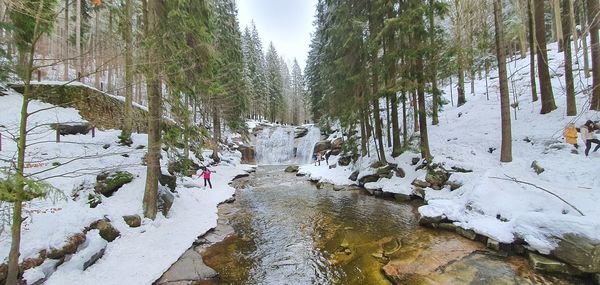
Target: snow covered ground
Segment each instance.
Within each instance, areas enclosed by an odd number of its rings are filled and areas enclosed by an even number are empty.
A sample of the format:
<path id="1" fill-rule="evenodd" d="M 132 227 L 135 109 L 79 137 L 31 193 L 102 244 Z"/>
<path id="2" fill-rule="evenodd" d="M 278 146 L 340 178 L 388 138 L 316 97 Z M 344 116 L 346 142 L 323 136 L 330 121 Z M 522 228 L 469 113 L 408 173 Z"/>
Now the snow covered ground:
<path id="1" fill-rule="evenodd" d="M 202 190 L 199 179 L 179 178 L 175 200 L 167 218 L 159 214 L 155 221 L 145 219 L 139 228 L 128 227 L 122 217 L 126 215 L 142 214 L 142 199 L 145 186 L 146 168 L 141 163 L 146 150 L 147 138 L 146 134 L 133 134 L 133 147 L 119 146 L 117 142 L 120 130 L 97 130 L 94 139 L 91 134 L 62 136 L 60 144 L 55 142 L 55 132 L 46 124 L 60 122 L 84 122 L 77 110 L 70 108 L 55 108 L 51 105 L 38 101 L 31 101 L 29 112 L 49 108 L 29 117 L 29 127 L 37 127 L 27 139 L 34 144 L 27 148 L 26 173 L 42 172 L 35 177 L 44 178 L 59 191 L 45 200 L 35 200 L 25 203 L 21 250 L 21 260 L 34 257 L 42 250 L 62 247 L 72 235 L 82 232 L 92 222 L 107 217 L 122 236 L 107 244 L 94 229 L 88 232 L 86 241 L 75 254 L 49 277 L 46 284 L 150 284 L 161 276 L 191 245 L 195 239 L 216 225 L 218 204 L 231 197 L 235 190 L 227 184 L 235 177 L 251 167 L 239 164 L 240 153 L 223 153 L 224 162 L 210 169 L 214 172 L 212 177 L 213 189 Z M 6 96 L 0 96 L 1 115 L 0 120 L 2 140 L 2 149 L 0 153 L 0 167 L 5 167 L 16 159 L 16 145 L 9 137 L 17 133 L 22 96 L 12 92 Z M 97 174 L 105 170 L 118 170 L 130 171 L 134 176 L 133 181 L 125 185 L 112 196 L 102 199 L 102 203 L 95 208 L 90 208 L 87 202 L 88 193 L 92 193 Z M 27 271 L 24 276 L 30 283 L 47 276 L 56 262 L 47 261 L 44 265 Z M 5 225 L 0 235 L 0 260 L 6 260 L 11 243 L 9 227 Z M 83 271 L 83 264 L 87 258 L 106 245 L 106 250 L 104 255 L 97 263 Z M 2 204 L 0 215 L 5 221 L 9 204 Z M 74 195 L 80 185 L 84 185 L 83 190 Z M 50 171 L 58 163 L 63 165 Z M 166 174 L 166 164 L 162 171 Z M 210 152 L 205 152 L 206 159 Z"/>
<path id="2" fill-rule="evenodd" d="M 573 147 L 565 143 L 562 134 L 563 128 L 572 121 L 579 127 L 588 119 L 596 121 L 600 120 L 600 112 L 589 111 L 590 94 L 586 90 L 592 79 L 584 77 L 582 54 L 580 58 L 581 66 L 574 65 L 578 116 L 566 117 L 566 96 L 563 73 L 563 54 L 557 52 L 556 44 L 550 44 L 549 54 L 554 96 L 558 108 L 547 115 L 540 115 L 541 101 L 532 102 L 529 77 L 529 57 L 507 63 L 514 85 L 510 84 L 511 103 L 519 102 L 516 111 L 511 108 L 513 161 L 509 163 L 500 163 L 501 128 L 499 92 L 496 70 L 491 72 L 489 81 L 489 100 L 486 99 L 485 78 L 475 81 L 475 94 L 467 94 L 467 103 L 460 107 L 446 105 L 440 115 L 440 124 L 436 126 L 429 125 L 429 141 L 434 162 L 446 164 L 447 168 L 454 166 L 472 169 L 473 173 L 453 173 L 449 179 L 464 185 L 455 191 L 426 189 L 425 197 L 427 205 L 420 207 L 419 212 L 427 216 L 442 216 L 452 220 L 455 224 L 507 243 L 520 239 L 524 240 L 534 249 L 547 254 L 557 245 L 553 236 L 561 236 L 566 233 L 576 233 L 600 242 L 600 206 L 600 153 L 591 153 L 587 158 L 583 153 L 582 140 L 577 155 L 571 152 Z M 398 163 L 406 173 L 406 178 L 381 179 L 377 182 L 367 183 L 365 187 L 395 193 L 411 194 L 415 190 L 411 183 L 415 178 L 424 180 L 426 170 L 414 171 L 415 167 L 410 165 L 411 157 L 418 157 L 417 153 L 407 152 L 397 158 L 387 157 L 388 162 Z M 347 178 L 355 170 L 360 170 L 360 177 L 374 172 L 368 167 L 377 157 L 373 155 L 369 158 L 361 159 L 354 165 L 330 169 L 326 166 L 305 165 L 300 168 L 300 172 L 310 175 L 314 179 L 337 184 L 354 184 Z M 582 212 L 584 216 L 572 207 L 558 198 L 533 186 L 505 180 L 509 177 L 537 185 L 557 195 Z M 534 160 L 546 170 L 538 176 L 530 166 Z M 443 88 L 446 99 L 450 102 L 450 85 Z M 489 148 L 496 149 L 490 154 Z M 335 160 L 330 159 L 330 164 L 334 164 Z M 470 90 L 468 82 L 465 90 Z"/>

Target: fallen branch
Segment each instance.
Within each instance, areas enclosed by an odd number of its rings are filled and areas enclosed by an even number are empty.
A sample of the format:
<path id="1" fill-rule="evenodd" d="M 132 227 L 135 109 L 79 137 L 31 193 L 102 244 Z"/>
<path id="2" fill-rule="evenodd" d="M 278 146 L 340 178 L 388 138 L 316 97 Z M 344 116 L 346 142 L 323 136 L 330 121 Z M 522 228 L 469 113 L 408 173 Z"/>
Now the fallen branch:
<path id="1" fill-rule="evenodd" d="M 539 189 L 554 196 L 562 201 L 571 207 L 578 212 L 581 216 L 585 216 L 580 210 L 559 196 L 552 192 L 548 190 L 536 185 L 532 183 L 527 182 L 518 180 L 505 174 L 506 177 L 508 177 L 509 178 L 496 177 L 490 177 L 490 178 L 515 182 L 515 183 L 519 183 L 529 185 Z"/>

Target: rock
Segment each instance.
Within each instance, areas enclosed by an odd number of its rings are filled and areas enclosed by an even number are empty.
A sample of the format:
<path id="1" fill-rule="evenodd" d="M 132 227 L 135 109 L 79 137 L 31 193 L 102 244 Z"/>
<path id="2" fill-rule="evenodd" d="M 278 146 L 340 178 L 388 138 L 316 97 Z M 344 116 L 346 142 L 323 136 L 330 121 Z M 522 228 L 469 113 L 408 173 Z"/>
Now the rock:
<path id="1" fill-rule="evenodd" d="M 328 169 L 333 169 L 337 167 L 337 165 L 335 164 L 327 166 L 330 168 Z"/>
<path id="2" fill-rule="evenodd" d="M 552 273 L 560 273 L 574 275 L 580 275 L 581 272 L 565 263 L 552 259 L 530 252 L 528 254 L 528 259 L 533 269 L 535 270 Z"/>
<path id="3" fill-rule="evenodd" d="M 303 177 L 307 175 L 304 173 L 298 173 L 300 172 L 296 173 L 296 176 L 301 177 Z"/>
<path id="4" fill-rule="evenodd" d="M 429 183 L 418 179 L 414 179 L 416 180 L 413 180 L 412 185 L 416 186 L 417 187 L 423 188 L 427 188 L 431 186 Z"/>
<path id="5" fill-rule="evenodd" d="M 487 241 L 486 245 L 487 247 L 496 251 L 499 251 L 500 249 L 500 243 L 497 241 L 491 238 L 488 238 Z"/>
<path id="6" fill-rule="evenodd" d="M 570 233 L 564 235 L 561 237 L 553 237 L 558 241 L 558 245 L 551 253 L 558 259 L 565 262 L 583 272 L 592 273 L 596 273 L 600 272 L 600 241 L 592 240 L 586 237 Z"/>
<path id="7" fill-rule="evenodd" d="M 90 208 L 94 208 L 98 206 L 98 205 L 102 203 L 102 195 L 98 193 L 89 193 L 88 195 L 88 199 L 87 203 L 89 204 Z"/>
<path id="8" fill-rule="evenodd" d="M 360 170 L 357 170 L 353 172 L 352 173 L 349 177 L 350 180 L 352 181 L 356 181 L 358 179 L 359 171 Z"/>
<path id="9" fill-rule="evenodd" d="M 378 181 L 380 177 L 377 175 L 368 175 L 361 177 L 358 181 L 360 185 L 363 185 L 370 182 L 374 182 Z"/>
<path id="10" fill-rule="evenodd" d="M 445 217 L 441 215 L 439 216 L 430 217 L 428 216 L 419 215 L 419 217 L 418 221 L 419 225 L 423 225 L 426 226 L 440 223 Z"/>
<path id="11" fill-rule="evenodd" d="M 545 169 L 539 166 L 537 162 L 538 161 L 533 161 L 531 165 L 531 167 L 538 175 L 544 172 L 545 170 Z"/>
<path id="12" fill-rule="evenodd" d="M 323 151 L 331 149 L 331 142 L 324 140 L 315 144 L 313 151 L 313 153 L 316 153 L 323 152 Z"/>
<path id="13" fill-rule="evenodd" d="M 437 224 L 437 228 L 448 231 L 452 232 L 456 232 L 456 230 L 457 226 L 452 223 L 448 223 L 440 222 L 441 223 Z"/>
<path id="14" fill-rule="evenodd" d="M 106 246 L 105 246 L 88 258 L 89 259 L 85 261 L 83 265 L 83 270 L 85 270 L 94 264 L 101 258 L 102 258 L 105 252 L 106 248 Z"/>
<path id="15" fill-rule="evenodd" d="M 196 174 L 197 172 L 200 168 L 200 166 L 193 161 L 193 160 L 185 158 L 183 158 L 169 163 L 167 169 L 169 173 L 169 174 L 173 175 L 178 174 L 184 175 L 190 177 Z"/>
<path id="16" fill-rule="evenodd" d="M 107 149 L 111 147 L 111 145 L 109 144 L 105 144 L 101 147 L 104 149 Z"/>
<path id="17" fill-rule="evenodd" d="M 56 123 L 50 124 L 50 127 L 55 130 L 59 131 L 60 135 L 71 135 L 84 134 L 88 134 L 92 127 L 89 123 L 85 122 L 83 123 Z"/>
<path id="18" fill-rule="evenodd" d="M 392 178 L 393 175 L 391 169 L 387 167 L 383 168 L 381 168 L 377 169 L 376 174 L 377 175 L 382 178 L 386 178 L 388 179 Z"/>
<path id="19" fill-rule="evenodd" d="M 373 162 L 370 166 L 370 168 L 378 168 L 382 167 L 387 166 L 386 164 L 380 161 L 377 161 Z"/>
<path id="20" fill-rule="evenodd" d="M 172 206 L 175 197 L 174 196 L 171 192 L 164 190 L 164 188 L 160 188 L 159 190 L 158 201 L 158 208 L 165 217 L 167 217 L 169 211 Z"/>
<path id="21" fill-rule="evenodd" d="M 352 157 L 350 156 L 343 156 L 339 158 L 338 163 L 341 166 L 347 166 L 351 163 L 352 159 Z"/>
<path id="22" fill-rule="evenodd" d="M 406 174 L 405 175 L 405 171 L 402 168 L 396 167 L 395 166 L 394 170 L 396 177 L 404 178 Z"/>
<path id="23" fill-rule="evenodd" d="M 475 240 L 477 236 L 477 234 L 472 230 L 468 229 L 464 229 L 461 227 L 457 227 L 456 230 L 457 233 L 462 236 L 466 238 L 471 240 Z"/>
<path id="24" fill-rule="evenodd" d="M 59 249 L 50 249 L 47 255 L 48 259 L 61 259 L 67 255 L 72 254 L 76 252 L 78 247 L 86 241 L 86 236 L 82 233 L 77 233 L 69 238 L 66 244 Z"/>
<path id="25" fill-rule="evenodd" d="M 252 147 L 243 145 L 238 147 L 238 151 L 240 151 L 242 155 L 241 162 L 243 164 L 255 164 L 256 162 L 255 153 L 255 149 Z"/>
<path id="26" fill-rule="evenodd" d="M 418 164 L 421 159 L 418 157 L 413 157 L 411 160 L 411 165 L 413 165 L 413 166 Z"/>
<path id="27" fill-rule="evenodd" d="M 100 236 L 105 240 L 109 242 L 113 242 L 116 238 L 120 236 L 120 232 L 112 226 L 112 225 L 109 221 L 105 220 L 99 220 L 95 225 L 93 228 L 98 229 L 100 232 Z"/>
<path id="28" fill-rule="evenodd" d="M 341 151 L 342 147 L 344 142 L 342 138 L 337 138 L 333 140 L 331 144 L 331 148 L 332 150 L 336 150 Z"/>
<path id="29" fill-rule="evenodd" d="M 193 249 L 190 248 L 168 269 L 156 283 L 157 284 L 172 284 L 175 282 L 188 281 L 185 285 L 193 281 L 204 280 L 217 277 L 219 275 L 216 271 L 204 264 L 202 256 Z"/>
<path id="30" fill-rule="evenodd" d="M 455 166 L 452 166 L 451 169 L 452 169 L 456 172 L 463 173 L 470 173 L 474 171 L 471 170 Z"/>
<path id="31" fill-rule="evenodd" d="M 453 191 L 461 187 L 462 185 L 461 183 L 454 181 L 449 181 L 451 180 L 447 181 L 445 185 L 449 186 L 451 191 Z"/>
<path id="32" fill-rule="evenodd" d="M 600 285 L 600 273 L 595 273 L 594 275 L 593 273 L 593 278 L 597 285 L 598 284 Z"/>
<path id="33" fill-rule="evenodd" d="M 95 192 L 100 193 L 106 197 L 110 197 L 111 196 L 124 185 L 132 181 L 133 179 L 133 174 L 125 171 L 117 171 L 115 172 L 104 172 L 97 176 L 97 181 L 95 187 Z"/>
<path id="34" fill-rule="evenodd" d="M 422 199 L 426 198 L 425 197 L 425 189 L 420 187 L 416 187 L 415 185 L 415 188 L 413 192 L 414 194 L 415 195 L 421 198 Z"/>
<path id="35" fill-rule="evenodd" d="M 286 167 L 284 171 L 288 173 L 293 173 L 298 172 L 299 168 L 299 166 L 295 165 L 291 165 L 287 167 Z"/>
<path id="36" fill-rule="evenodd" d="M 134 227 L 139 227 L 141 224 L 141 218 L 140 216 L 136 214 L 137 215 L 129 215 L 123 216 L 123 218 L 126 224 L 131 227 L 136 228 Z"/>
<path id="37" fill-rule="evenodd" d="M 294 130 L 295 132 L 295 139 L 303 137 L 308 133 L 308 129 L 304 127 L 298 127 Z"/>
<path id="38" fill-rule="evenodd" d="M 411 199 L 410 195 L 403 194 L 399 193 L 394 193 L 394 199 L 397 201 L 406 201 L 411 200 Z"/>
<path id="39" fill-rule="evenodd" d="M 162 174 L 159 177 L 159 183 L 164 186 L 166 186 L 172 191 L 170 192 L 175 192 L 176 190 L 177 183 L 177 179 L 176 177 L 172 175 L 168 175 L 164 174 L 160 173 Z"/>
<path id="40" fill-rule="evenodd" d="M 439 169 L 435 170 L 428 170 L 425 180 L 430 184 L 433 186 L 437 186 L 440 187 L 444 185 L 448 180 L 450 176 L 449 173 L 443 170 Z"/>

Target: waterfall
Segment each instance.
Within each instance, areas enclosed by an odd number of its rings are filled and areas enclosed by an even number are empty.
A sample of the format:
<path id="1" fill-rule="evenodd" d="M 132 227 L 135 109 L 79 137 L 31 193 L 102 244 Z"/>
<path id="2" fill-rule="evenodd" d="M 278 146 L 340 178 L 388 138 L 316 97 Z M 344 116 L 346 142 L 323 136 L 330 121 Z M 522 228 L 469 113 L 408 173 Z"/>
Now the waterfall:
<path id="1" fill-rule="evenodd" d="M 280 127 L 266 128 L 258 133 L 255 139 L 255 151 L 257 164 L 268 165 L 291 164 L 291 163 L 302 164 L 310 163 L 312 159 L 313 148 L 320 139 L 320 129 L 310 126 L 306 135 L 295 140 L 295 128 L 291 127 Z"/>

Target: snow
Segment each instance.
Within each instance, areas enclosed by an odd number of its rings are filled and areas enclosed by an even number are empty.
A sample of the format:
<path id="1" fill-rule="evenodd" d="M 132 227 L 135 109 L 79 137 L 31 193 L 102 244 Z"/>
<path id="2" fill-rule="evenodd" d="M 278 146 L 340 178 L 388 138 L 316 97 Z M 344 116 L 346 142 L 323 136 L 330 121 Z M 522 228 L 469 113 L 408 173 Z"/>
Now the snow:
<path id="1" fill-rule="evenodd" d="M 440 124 L 436 126 L 428 125 L 431 152 L 434 157 L 433 162 L 443 164 L 447 170 L 453 165 L 474 171 L 470 173 L 452 173 L 450 180 L 463 185 L 455 191 L 426 189 L 424 198 L 427 204 L 417 209 L 421 215 L 431 217 L 447 217 L 457 225 L 506 243 L 521 239 L 528 243 L 530 248 L 546 254 L 556 247 L 556 238 L 568 233 L 574 233 L 600 242 L 600 222 L 596 219 L 600 214 L 600 171 L 600 153 L 591 153 L 587 158 L 583 153 L 583 144 L 580 137 L 578 154 L 571 153 L 573 147 L 564 142 L 562 131 L 567 124 L 573 122 L 579 127 L 588 119 L 596 121 L 600 120 L 600 112 L 589 111 L 591 78 L 585 78 L 582 67 L 574 63 L 578 115 L 573 117 L 566 116 L 566 96 L 563 73 L 563 54 L 557 52 L 556 43 L 548 47 L 550 69 L 555 100 L 557 109 L 546 115 L 539 114 L 541 100 L 532 103 L 529 79 L 529 57 L 513 60 L 507 64 L 513 84 L 509 82 L 510 92 L 516 91 L 516 97 L 511 93 L 511 104 L 516 99 L 519 106 L 516 111 L 511 107 L 513 160 L 509 163 L 500 163 L 501 128 L 499 92 L 496 70 L 491 72 L 489 81 L 489 100 L 486 99 L 485 78 L 475 81 L 475 94 L 469 94 L 470 86 L 466 85 L 467 103 L 460 107 L 446 105 L 440 115 Z M 415 151 L 408 151 L 395 159 L 388 155 L 392 152 L 388 147 L 386 151 L 388 162 L 396 163 L 407 173 L 405 178 L 393 177 L 366 184 L 364 188 L 381 190 L 393 193 L 416 194 L 411 183 L 414 179 L 425 180 L 426 170 L 415 171 L 410 159 L 420 155 Z M 304 165 L 299 171 L 308 175 L 309 179 L 342 184 L 353 184 L 347 178 L 354 170 L 360 170 L 359 178 L 375 171 L 368 166 L 377 159 L 374 146 L 371 141 L 371 157 L 360 158 L 354 165 L 330 169 L 326 166 Z M 538 175 L 529 167 L 534 160 L 546 170 Z M 527 184 L 513 182 L 511 178 L 536 185 L 564 199 L 568 204 L 548 192 Z M 445 98 L 450 102 L 450 86 L 444 86 L 443 90 Z M 578 61 L 583 65 L 581 52 Z M 569 204 L 581 211 L 583 216 Z M 496 149 L 490 154 L 489 148 Z"/>
<path id="2" fill-rule="evenodd" d="M 59 266 L 52 275 L 52 268 L 57 265 L 47 261 L 42 266 L 25 271 L 26 280 L 38 280 L 51 274 L 45 284 L 150 284 L 161 276 L 199 236 L 216 226 L 217 216 L 217 205 L 233 196 L 235 190 L 227 184 L 238 174 L 245 173 L 251 166 L 240 164 L 240 153 L 222 152 L 223 163 L 211 168 L 213 189 L 202 190 L 199 178 L 179 178 L 174 203 L 167 217 L 159 213 L 155 221 L 144 219 L 141 227 L 131 228 L 125 224 L 122 216 L 136 214 L 143 216 L 142 201 L 146 177 L 146 167 L 140 164 L 147 148 L 136 148 L 147 144 L 147 134 L 132 134 L 133 147 L 118 146 L 119 130 L 96 131 L 94 139 L 91 134 L 62 136 L 60 144 L 55 142 L 55 132 L 48 127 L 49 123 L 66 122 L 84 122 L 76 109 L 56 107 L 33 99 L 29 106 L 28 112 L 49 108 L 33 115 L 28 120 L 29 128 L 37 127 L 27 139 L 32 144 L 27 148 L 26 173 L 47 181 L 58 190 L 46 200 L 36 199 L 24 204 L 24 222 L 22 227 L 21 260 L 37 256 L 41 250 L 62 247 L 71 236 L 82 231 L 97 219 L 108 218 L 122 236 L 107 244 L 98 237 L 97 231 L 93 230 L 87 233 L 87 241 L 69 261 Z M 9 95 L 0 96 L 0 105 L 5 115 L 0 116 L 0 133 L 2 137 L 2 149 L 0 153 L 0 168 L 6 167 L 16 159 L 16 144 L 12 139 L 18 132 L 22 96 L 10 90 Z M 134 175 L 133 181 L 125 185 L 109 198 L 103 197 L 102 203 L 95 208 L 90 208 L 87 202 L 88 194 L 92 193 L 97 174 L 105 170 L 126 170 Z M 10 230 L 0 231 L 0 259 L 6 260 L 11 243 Z M 106 251 L 103 257 L 95 264 L 83 271 L 83 262 L 105 245 Z M 207 162 L 210 151 L 205 151 L 204 155 Z M 53 163 L 63 164 L 54 169 Z M 164 158 L 162 168 L 166 170 L 166 163 Z"/>

